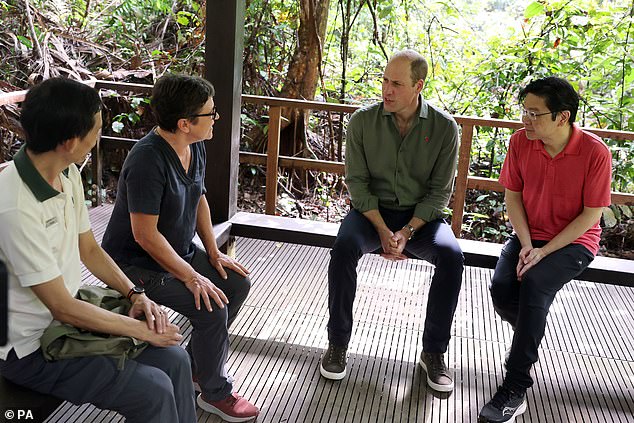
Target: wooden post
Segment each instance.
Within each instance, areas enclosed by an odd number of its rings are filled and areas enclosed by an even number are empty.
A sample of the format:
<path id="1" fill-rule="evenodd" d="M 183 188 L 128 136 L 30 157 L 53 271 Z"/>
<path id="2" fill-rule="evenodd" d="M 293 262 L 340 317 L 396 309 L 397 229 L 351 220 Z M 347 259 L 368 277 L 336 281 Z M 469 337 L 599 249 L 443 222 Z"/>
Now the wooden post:
<path id="1" fill-rule="evenodd" d="M 206 141 L 207 163 L 205 184 L 207 189 L 207 196 L 214 223 L 222 222 L 231 218 L 237 212 L 237 197 L 239 158 L 241 94 L 242 88 L 243 46 L 245 0 L 206 1 L 206 33 L 205 76 L 215 87 L 214 102 L 222 118 L 215 123 L 213 140 Z"/>
<path id="2" fill-rule="evenodd" d="M 279 149 L 281 120 L 281 107 L 275 106 L 269 108 L 269 120 L 268 137 L 267 156 L 265 210 L 266 214 L 271 215 L 275 215 L 277 195 Z"/>
<path id="3" fill-rule="evenodd" d="M 462 126 L 461 144 L 459 151 L 458 168 L 456 180 L 453 206 L 452 221 L 452 229 L 456 237 L 459 238 L 462 224 L 467 185 L 467 181 L 469 169 L 471 148 L 472 143 L 473 131 L 474 125 L 465 123 Z"/>
<path id="4" fill-rule="evenodd" d="M 91 196 L 91 203 L 93 207 L 101 205 L 101 191 L 103 172 L 103 162 L 102 162 L 100 142 L 97 142 L 91 151 L 91 169 L 92 173 Z"/>

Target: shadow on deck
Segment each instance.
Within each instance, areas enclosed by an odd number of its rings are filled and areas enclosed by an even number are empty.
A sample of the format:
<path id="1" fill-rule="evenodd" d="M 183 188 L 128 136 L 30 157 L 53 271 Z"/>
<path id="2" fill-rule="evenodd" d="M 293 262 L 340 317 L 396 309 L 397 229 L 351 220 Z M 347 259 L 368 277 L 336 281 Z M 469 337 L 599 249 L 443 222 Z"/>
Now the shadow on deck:
<path id="1" fill-rule="evenodd" d="M 230 372 L 235 376 L 237 390 L 261 408 L 260 422 L 474 422 L 480 409 L 491 397 L 502 380 L 504 351 L 511 339 L 510 329 L 494 313 L 487 289 L 492 273 L 490 269 L 467 267 L 448 352 L 448 362 L 455 375 L 456 389 L 451 395 L 438 395 L 426 387 L 423 371 L 415 363 L 420 352 L 426 303 L 432 266 L 417 259 L 393 264 L 375 255 L 366 255 L 360 263 L 358 288 L 355 306 L 355 326 L 349 350 L 349 374 L 339 383 L 320 378 L 318 367 L 320 357 L 326 347 L 328 249 L 239 238 L 237 242 L 237 258 L 252 271 L 253 289 L 231 331 Z M 537 384 L 528 392 L 528 410 L 517 422 L 634 422 L 634 312 L 634 288 L 573 281 L 560 292 L 552 306 L 545 337 L 540 350 L 540 360 L 533 369 Z M 122 421 L 116 413 L 98 410 L 88 404 L 80 407 L 64 404 L 46 421 Z M 109 215 L 108 207 L 90 210 L 95 235 L 100 239 Z M 192 328 L 180 315 L 172 317 L 188 336 Z M 218 422 L 222 421 L 199 410 L 199 422 Z"/>

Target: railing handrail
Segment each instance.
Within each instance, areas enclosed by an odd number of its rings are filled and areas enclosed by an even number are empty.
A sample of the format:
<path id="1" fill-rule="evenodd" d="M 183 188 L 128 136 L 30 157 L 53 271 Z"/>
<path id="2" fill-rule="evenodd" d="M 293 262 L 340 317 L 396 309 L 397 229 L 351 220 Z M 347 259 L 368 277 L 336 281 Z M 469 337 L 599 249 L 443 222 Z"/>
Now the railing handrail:
<path id="1" fill-rule="evenodd" d="M 353 113 L 363 105 L 352 105 L 293 99 L 242 94 L 243 103 L 285 107 L 295 107 L 304 109 Z M 478 126 L 517 129 L 523 128 L 523 124 L 519 121 L 458 115 L 452 115 L 457 123 Z M 151 93 L 153 85 L 99 80 L 89 80 L 83 82 L 97 89 L 108 89 L 144 93 Z M 602 137 L 621 140 L 634 140 L 634 132 L 604 129 L 588 127 L 581 128 Z M 13 92 L 0 92 L 0 106 L 22 102 L 28 90 L 21 90 Z"/>
<path id="2" fill-rule="evenodd" d="M 267 166 L 266 194 L 265 199 L 265 210 L 267 214 L 275 214 L 277 197 L 277 168 L 282 167 L 293 167 L 341 173 L 344 169 L 335 162 L 301 159 L 289 157 L 279 156 L 279 130 L 281 123 L 281 108 L 295 108 L 326 111 L 352 113 L 362 106 L 335 104 L 302 100 L 248 95 L 242 94 L 243 104 L 248 103 L 269 106 L 269 128 L 274 128 L 274 131 L 268 130 L 268 141 L 267 154 L 240 152 L 240 162 Z M 523 127 L 522 122 L 509 120 L 454 115 L 454 119 L 462 128 L 461 141 L 453 204 L 452 228 L 457 237 L 461 230 L 467 189 L 480 189 L 496 191 L 504 191 L 503 186 L 495 179 L 469 176 L 469 169 L 474 127 L 492 127 L 507 128 L 516 130 Z M 602 137 L 623 140 L 634 140 L 634 132 L 588 128 L 583 129 Z M 634 194 L 612 192 L 612 204 L 634 204 Z"/>
<path id="3" fill-rule="evenodd" d="M 357 105 L 341 104 L 275 97 L 271 97 L 242 94 L 242 99 L 243 103 L 266 105 L 272 107 L 284 107 L 289 108 L 293 107 L 303 109 L 324 111 L 352 113 L 365 105 Z M 459 125 L 468 125 L 484 127 L 495 127 L 513 129 L 520 129 L 524 126 L 521 121 L 476 117 L 460 115 L 452 115 Z M 589 127 L 582 127 L 582 129 L 595 134 L 601 137 L 622 140 L 634 140 L 634 132 L 604 129 Z"/>
<path id="4" fill-rule="evenodd" d="M 275 214 L 277 191 L 277 168 L 282 167 L 292 167 L 343 174 L 344 168 L 342 163 L 338 162 L 281 156 L 279 154 L 279 129 L 281 125 L 281 108 L 294 108 L 342 113 L 353 113 L 363 105 L 341 104 L 243 94 L 242 99 L 243 104 L 265 105 L 269 107 L 269 128 L 267 154 L 240 151 L 240 163 L 267 166 L 266 197 L 266 213 Z M 503 188 L 496 179 L 479 177 L 469 175 L 469 168 L 474 127 L 490 127 L 505 128 L 517 130 L 524 126 L 520 121 L 453 115 L 456 122 L 462 126 L 462 139 L 459 154 L 459 160 L 456 180 L 452 226 L 457 236 L 460 232 L 465 198 L 467 189 L 478 189 L 503 192 Z M 97 80 L 83 81 L 97 89 L 107 89 L 147 94 L 151 93 L 153 85 Z M 620 140 L 634 140 L 634 132 L 582 127 L 582 129 L 602 137 Z M 23 101 L 27 90 L 0 94 L 0 106 Z M 612 192 L 612 204 L 634 204 L 634 194 L 616 192 Z M 117 147 L 126 147 L 133 144 L 136 140 L 126 138 L 103 136 L 102 140 L 108 142 Z"/>
<path id="5" fill-rule="evenodd" d="M 265 105 L 273 107 L 282 107 L 291 108 L 291 107 L 309 110 L 313 110 L 337 112 L 351 113 L 364 106 L 360 105 L 354 105 L 334 103 L 322 102 L 297 99 L 293 99 L 277 97 L 271 97 L 242 94 L 242 102 L 252 104 Z"/>

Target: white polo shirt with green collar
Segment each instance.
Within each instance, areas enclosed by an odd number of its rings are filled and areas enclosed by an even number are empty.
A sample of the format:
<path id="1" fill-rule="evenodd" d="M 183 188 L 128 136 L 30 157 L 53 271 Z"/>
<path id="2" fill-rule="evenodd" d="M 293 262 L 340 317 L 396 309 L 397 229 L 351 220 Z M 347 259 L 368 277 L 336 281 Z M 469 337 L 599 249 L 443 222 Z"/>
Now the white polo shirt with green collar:
<path id="1" fill-rule="evenodd" d="M 49 281 L 61 275 L 71 296 L 75 296 L 81 284 L 81 270 L 78 239 L 79 234 L 91 230 L 79 171 L 74 163 L 61 174 L 62 192 L 54 190 L 37 171 L 23 147 L 15 156 L 13 162 L 0 173 L 0 258 L 7 266 L 9 287 L 8 344 L 0 348 L 0 359 L 6 359 L 11 349 L 15 349 L 18 359 L 30 354 L 40 348 L 40 337 L 53 318 L 47 307 L 39 300 L 30 287 Z"/>

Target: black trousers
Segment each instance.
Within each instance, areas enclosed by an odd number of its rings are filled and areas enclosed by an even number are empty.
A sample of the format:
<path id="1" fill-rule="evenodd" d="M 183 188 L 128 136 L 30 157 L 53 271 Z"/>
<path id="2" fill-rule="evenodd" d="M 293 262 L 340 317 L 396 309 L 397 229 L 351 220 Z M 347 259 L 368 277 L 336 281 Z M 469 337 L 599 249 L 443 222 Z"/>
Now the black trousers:
<path id="1" fill-rule="evenodd" d="M 423 348 L 425 352 L 436 353 L 445 353 L 449 342 L 451 326 L 461 287 L 464 257 L 451 228 L 440 218 L 425 224 L 406 245 L 405 251 L 419 258 L 427 260 L 436 267 L 429 292 L 423 340 Z M 381 248 L 380 238 L 370 221 L 360 212 L 352 210 L 342 222 L 333 248 L 328 271 L 330 319 L 328 325 L 328 336 L 331 343 L 342 346 L 348 345 L 351 336 L 353 323 L 353 306 L 357 285 L 357 264 L 362 255 Z M 387 226 L 393 231 L 400 230 L 412 217 L 414 211 L 394 211 L 380 208 L 380 212 Z"/>
<path id="2" fill-rule="evenodd" d="M 229 339 L 228 328 L 236 317 L 250 290 L 251 284 L 250 279 L 241 276 L 232 270 L 226 269 L 228 278 L 224 280 L 210 263 L 206 252 L 197 247 L 190 264 L 198 272 L 209 279 L 226 294 L 230 302 L 225 307 L 220 309 L 211 299 L 212 311 L 208 311 L 201 300 L 201 310 L 196 310 L 193 295 L 185 285 L 169 273 L 156 272 L 131 265 L 122 265 L 121 268 L 134 283 L 144 286 L 147 296 L 158 304 L 166 305 L 189 319 L 193 328 L 190 342 L 188 343 L 187 350 L 191 358 L 192 374 L 197 378 L 206 400 L 215 401 L 225 398 L 233 391 L 232 378 L 227 374 L 226 365 L 229 349 Z"/>
<path id="3" fill-rule="evenodd" d="M 498 315 L 513 326 L 514 334 L 504 384 L 507 388 L 520 391 L 525 390 L 534 384 L 530 374 L 531 367 L 538 359 L 538 348 L 544 335 L 547 317 L 550 307 L 556 295 L 565 284 L 577 276 L 590 264 L 594 257 L 588 249 L 578 244 L 571 244 L 546 256 L 536 265 L 525 273 L 521 282 L 517 280 L 516 272 L 521 244 L 514 234 L 504 246 L 494 272 L 490 288 L 493 304 Z M 533 247 L 543 247 L 547 241 L 532 241 Z"/>

